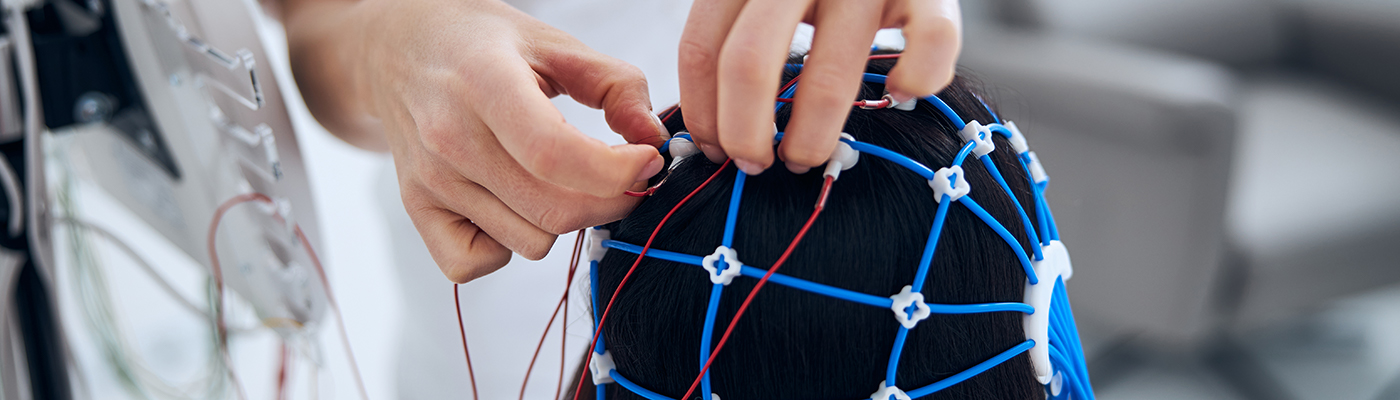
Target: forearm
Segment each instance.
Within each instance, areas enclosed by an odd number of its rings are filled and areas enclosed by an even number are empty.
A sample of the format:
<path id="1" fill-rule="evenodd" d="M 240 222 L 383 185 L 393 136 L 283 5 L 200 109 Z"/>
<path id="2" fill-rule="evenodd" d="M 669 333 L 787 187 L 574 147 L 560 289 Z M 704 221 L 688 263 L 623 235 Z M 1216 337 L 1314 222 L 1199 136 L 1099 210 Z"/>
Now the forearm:
<path id="1" fill-rule="evenodd" d="M 377 151 L 388 151 L 381 122 L 373 116 L 364 100 L 364 83 L 357 72 L 362 66 L 363 35 L 360 6 L 357 0 L 281 0 L 275 6 L 286 28 L 291 67 L 301 93 L 314 117 L 334 135 L 357 147 Z"/>

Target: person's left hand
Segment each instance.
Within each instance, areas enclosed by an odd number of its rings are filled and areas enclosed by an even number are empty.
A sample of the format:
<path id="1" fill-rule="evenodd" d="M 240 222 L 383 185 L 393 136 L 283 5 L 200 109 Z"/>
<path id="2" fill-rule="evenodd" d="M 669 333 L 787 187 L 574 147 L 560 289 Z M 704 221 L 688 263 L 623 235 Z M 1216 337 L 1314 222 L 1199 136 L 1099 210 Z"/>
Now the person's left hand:
<path id="1" fill-rule="evenodd" d="M 720 162 L 729 156 L 745 173 L 756 174 L 772 165 L 773 99 L 789 49 L 791 38 L 799 22 L 809 22 L 816 27 L 813 44 L 795 96 L 792 117 L 777 153 L 789 170 L 800 174 L 826 162 L 836 145 L 860 83 L 876 30 L 883 28 L 903 28 L 907 47 L 887 79 L 887 89 L 898 102 L 937 93 L 951 81 L 961 42 L 961 21 L 958 0 L 698 0 L 694 2 L 679 47 L 681 95 L 686 125 L 701 150 L 713 161 Z"/>

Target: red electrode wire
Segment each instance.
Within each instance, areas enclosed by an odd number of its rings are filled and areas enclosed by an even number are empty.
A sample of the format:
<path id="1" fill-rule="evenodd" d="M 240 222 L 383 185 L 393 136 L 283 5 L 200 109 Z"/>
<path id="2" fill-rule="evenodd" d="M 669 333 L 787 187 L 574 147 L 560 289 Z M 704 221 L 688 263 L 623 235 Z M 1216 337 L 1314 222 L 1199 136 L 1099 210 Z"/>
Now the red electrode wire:
<path id="1" fill-rule="evenodd" d="M 769 279 L 784 263 L 811 227 L 818 216 L 824 208 L 830 190 L 834 181 L 834 177 L 828 176 L 825 180 L 818 200 L 811 215 L 781 256 L 751 290 L 731 320 L 716 346 L 711 352 L 704 366 L 685 394 L 678 399 L 688 399 L 694 391 L 713 362 L 726 343 L 736 325 L 756 295 L 764 286 Z"/>
<path id="2" fill-rule="evenodd" d="M 632 197 L 644 197 L 652 195 L 661 184 L 664 183 L 664 179 L 655 185 L 650 187 L 644 191 L 634 191 L 628 190 L 624 192 L 624 194 Z M 680 109 L 679 104 L 670 108 L 660 119 L 663 124 L 671 118 Z"/>
<path id="3" fill-rule="evenodd" d="M 579 264 L 579 252 L 582 246 L 584 237 L 584 230 L 578 230 L 569 264 L 565 288 L 540 338 L 523 379 L 519 395 L 519 399 L 523 400 L 528 382 L 534 367 L 551 328 L 562 309 L 567 310 L 567 301 L 575 273 Z M 565 320 L 562 324 L 561 341 L 567 341 L 567 312 L 565 312 Z M 562 379 L 564 359 L 562 344 L 561 346 L 560 373 L 560 382 L 557 387 L 562 387 Z M 555 398 L 557 399 L 560 390 L 558 388 Z"/>
<path id="4" fill-rule="evenodd" d="M 667 111 L 665 115 L 660 118 L 660 119 L 663 124 L 669 120 L 680 108 L 678 104 L 675 106 L 671 107 L 671 109 Z"/>
<path id="5" fill-rule="evenodd" d="M 244 203 L 259 202 L 275 206 L 274 201 L 266 195 L 259 193 L 246 193 L 234 197 L 224 202 L 217 208 L 211 221 L 207 237 L 207 246 L 210 258 L 212 274 L 216 284 L 216 325 L 220 340 L 220 348 L 226 364 L 230 364 L 229 373 L 241 398 L 245 398 L 243 391 L 232 369 L 227 349 L 226 327 L 222 317 L 224 287 L 221 268 L 216 249 L 216 240 L 217 229 L 224 215 L 233 207 Z M 343 346 L 348 358 L 357 387 L 362 399 L 369 399 L 348 338 L 343 316 L 330 286 L 325 270 L 307 237 L 298 225 L 293 225 L 293 231 L 306 251 L 309 258 L 316 270 L 326 292 L 328 303 L 336 317 L 337 323 Z M 284 221 L 282 217 L 274 212 L 273 217 L 280 221 Z"/>
<path id="6" fill-rule="evenodd" d="M 460 299 L 458 284 L 453 284 L 454 297 L 454 301 L 456 305 L 457 313 L 457 317 L 459 324 L 459 330 L 461 333 L 462 343 L 468 370 L 473 400 L 478 400 L 479 398 L 476 381 L 466 337 L 463 319 L 461 314 Z"/>
<path id="7" fill-rule="evenodd" d="M 285 398 L 285 391 L 290 360 L 289 349 L 285 341 L 279 346 L 279 356 L 280 360 L 279 364 L 279 368 L 276 380 L 276 399 L 281 400 Z"/>
<path id="8" fill-rule="evenodd" d="M 727 159 L 713 174 L 678 202 L 661 220 L 651 234 L 632 265 L 619 283 L 603 312 L 596 327 L 595 332 L 589 344 L 587 353 L 583 365 L 589 365 L 592 359 L 593 351 L 601 334 L 602 328 L 616 299 L 618 294 L 628 281 L 645 256 L 658 233 L 673 214 L 682 206 L 723 172 L 732 161 Z M 580 377 L 573 399 L 577 400 L 583 386 L 584 378 Z"/>
<path id="9" fill-rule="evenodd" d="M 563 312 L 563 323 L 561 327 L 559 376 L 556 385 L 556 393 L 553 398 L 560 399 L 562 392 L 566 359 L 567 343 L 567 330 L 569 323 L 568 317 L 569 313 L 569 302 L 565 301 Z M 585 230 L 581 229 L 578 233 L 574 248 L 571 254 L 571 263 L 565 290 L 564 298 L 567 299 L 578 266 L 582 259 L 581 251 L 584 243 L 584 236 Z"/>

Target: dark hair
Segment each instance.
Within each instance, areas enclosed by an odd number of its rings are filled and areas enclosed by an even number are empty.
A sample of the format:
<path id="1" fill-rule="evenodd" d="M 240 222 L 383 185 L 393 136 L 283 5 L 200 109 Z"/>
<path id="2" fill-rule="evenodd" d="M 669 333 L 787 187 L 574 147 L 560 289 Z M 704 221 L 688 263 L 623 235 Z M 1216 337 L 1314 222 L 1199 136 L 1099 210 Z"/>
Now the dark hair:
<path id="1" fill-rule="evenodd" d="M 713 391 L 726 399 L 852 399 L 868 397 L 883 379 L 898 326 L 892 312 L 768 283 L 757 296 L 711 368 Z M 791 276 L 864 293 L 888 296 L 912 282 L 938 206 L 926 180 L 901 166 L 863 154 L 857 166 L 843 173 L 833 187 L 825 210 L 779 272 Z M 647 257 L 619 296 L 604 327 L 604 339 L 620 374 L 650 390 L 673 397 L 682 395 L 699 372 L 700 340 L 711 284 L 701 268 Z M 1026 276 L 1014 252 L 994 231 L 962 206 L 950 207 L 923 293 L 929 303 L 1021 302 Z M 932 316 L 910 331 L 896 379 L 906 392 L 956 374 L 1026 340 L 1019 312 Z M 821 168 L 796 176 L 780 166 L 749 178 L 744 189 L 733 246 L 744 264 L 767 269 L 781 254 L 811 212 L 822 185 Z M 853 109 L 843 130 L 857 139 L 893 150 L 934 169 L 949 165 L 963 144 L 950 122 L 929 103 L 921 101 L 914 111 Z M 675 213 L 656 237 L 652 248 L 696 255 L 710 255 L 720 243 L 736 170 L 731 166 Z M 659 189 L 628 217 L 607 226 L 615 240 L 642 245 L 666 212 L 721 166 L 699 156 L 684 158 Z M 925 398 L 934 399 L 1044 399 L 1026 354 L 1020 354 L 988 371 Z M 1031 246 L 1014 203 L 979 162 L 973 157 L 963 164 L 972 197 L 1011 232 L 1028 254 Z M 993 160 L 1032 221 L 1036 220 L 1031 189 L 1009 143 L 998 135 Z M 960 76 L 938 95 L 966 120 L 996 122 L 966 78 Z M 608 251 L 598 268 L 597 304 L 606 304 L 636 256 L 622 251 Z M 740 277 L 724 289 L 713 337 L 716 342 L 756 279 Z M 872 60 L 866 72 L 885 75 L 896 60 Z M 880 99 L 884 85 L 865 83 L 859 98 Z M 642 399 L 617 385 L 609 385 L 608 399 Z M 665 124 L 672 133 L 684 130 L 680 109 Z M 778 128 L 786 126 L 791 107 L 785 106 L 775 114 Z M 590 378 L 585 389 L 579 398 L 593 398 Z M 784 83 L 793 78 L 791 70 L 784 75 Z"/>

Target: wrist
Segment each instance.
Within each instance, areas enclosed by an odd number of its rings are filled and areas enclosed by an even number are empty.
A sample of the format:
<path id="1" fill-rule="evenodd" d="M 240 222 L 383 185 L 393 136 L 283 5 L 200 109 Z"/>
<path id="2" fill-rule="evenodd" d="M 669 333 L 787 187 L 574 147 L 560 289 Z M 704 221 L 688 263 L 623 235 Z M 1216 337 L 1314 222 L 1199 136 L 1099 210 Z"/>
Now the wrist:
<path id="1" fill-rule="evenodd" d="M 368 82 L 364 70 L 366 65 L 365 48 L 367 43 L 365 2 L 334 0 L 285 1 L 283 8 L 290 62 L 295 80 L 309 109 L 315 118 L 332 133 L 355 146 L 372 150 L 387 150 L 382 128 L 373 112 L 373 105 L 367 101 Z"/>

